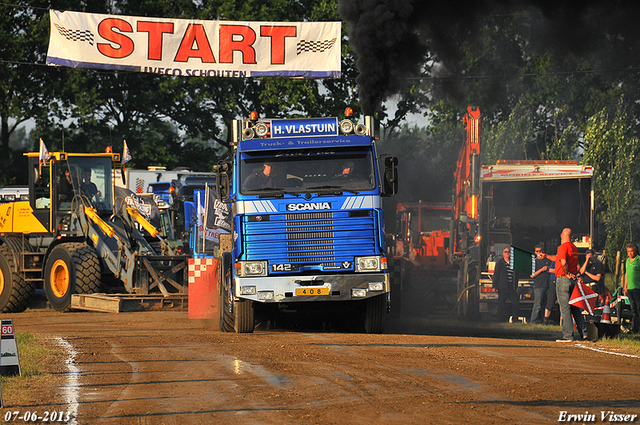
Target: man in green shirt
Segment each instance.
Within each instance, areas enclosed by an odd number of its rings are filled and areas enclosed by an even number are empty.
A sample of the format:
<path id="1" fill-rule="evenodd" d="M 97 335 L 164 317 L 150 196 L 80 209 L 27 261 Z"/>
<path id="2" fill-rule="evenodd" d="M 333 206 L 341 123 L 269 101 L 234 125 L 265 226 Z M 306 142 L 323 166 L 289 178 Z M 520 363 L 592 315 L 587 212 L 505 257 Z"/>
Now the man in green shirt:
<path id="1" fill-rule="evenodd" d="M 633 316 L 632 325 L 632 333 L 640 333 L 640 261 L 638 255 L 638 246 L 634 243 L 629 243 L 626 248 L 628 256 L 625 263 L 625 267 L 624 292 L 627 296 L 629 300 Z"/>

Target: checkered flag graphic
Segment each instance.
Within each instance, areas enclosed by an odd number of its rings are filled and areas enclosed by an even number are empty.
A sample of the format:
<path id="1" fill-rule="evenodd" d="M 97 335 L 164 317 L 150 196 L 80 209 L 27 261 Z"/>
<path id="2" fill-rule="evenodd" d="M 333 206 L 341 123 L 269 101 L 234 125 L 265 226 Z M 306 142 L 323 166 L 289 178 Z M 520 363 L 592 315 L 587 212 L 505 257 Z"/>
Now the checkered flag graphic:
<path id="1" fill-rule="evenodd" d="M 302 40 L 297 43 L 297 55 L 300 55 L 301 53 L 310 52 L 316 53 L 325 51 L 331 49 L 336 42 L 337 38 L 334 38 L 330 40 L 314 41 L 310 41 Z"/>
<path id="2" fill-rule="evenodd" d="M 85 41 L 89 43 L 92 47 L 94 43 L 94 36 L 90 30 L 74 30 L 63 27 L 56 23 L 54 23 L 58 31 L 62 36 L 71 41 L 78 41 L 82 42 Z"/>

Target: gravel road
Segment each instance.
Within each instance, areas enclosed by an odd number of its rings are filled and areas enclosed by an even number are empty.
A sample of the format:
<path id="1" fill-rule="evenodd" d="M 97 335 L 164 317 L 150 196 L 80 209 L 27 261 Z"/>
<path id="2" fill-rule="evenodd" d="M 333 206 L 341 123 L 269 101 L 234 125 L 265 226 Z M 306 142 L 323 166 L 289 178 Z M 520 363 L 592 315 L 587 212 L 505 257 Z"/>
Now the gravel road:
<path id="1" fill-rule="evenodd" d="M 464 331 L 464 326 L 448 329 L 432 325 L 428 319 L 390 320 L 385 334 L 376 335 L 278 330 L 263 330 L 239 335 L 219 332 L 213 323 L 189 320 L 186 312 L 88 313 L 58 313 L 48 310 L 32 310 L 12 316 L 17 331 L 44 335 L 51 344 L 64 348 L 65 360 L 46 366 L 54 378 L 43 388 L 33 390 L 42 395 L 29 404 L 16 405 L 5 399 L 6 410 L 70 412 L 70 424 L 196 424 L 200 423 L 261 424 L 481 423 L 485 424 L 556 423 L 565 415 L 594 415 L 595 421 L 581 419 L 573 423 L 602 422 L 602 412 L 640 415 L 640 357 L 595 351 L 596 343 L 559 344 L 539 335 L 511 334 L 483 336 Z"/>

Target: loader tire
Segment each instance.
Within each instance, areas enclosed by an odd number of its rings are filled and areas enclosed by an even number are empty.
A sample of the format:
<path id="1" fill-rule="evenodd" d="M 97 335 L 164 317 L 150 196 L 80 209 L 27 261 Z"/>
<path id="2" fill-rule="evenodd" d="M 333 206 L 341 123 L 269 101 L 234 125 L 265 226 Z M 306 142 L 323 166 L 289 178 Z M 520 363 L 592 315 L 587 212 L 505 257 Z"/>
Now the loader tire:
<path id="1" fill-rule="evenodd" d="M 82 243 L 62 243 L 54 248 L 46 261 L 44 281 L 45 292 L 51 307 L 58 311 L 70 311 L 71 297 L 74 294 L 85 294 L 94 293 L 100 288 L 101 280 L 101 270 L 98 256 L 94 248 Z"/>
<path id="2" fill-rule="evenodd" d="M 0 246 L 0 311 L 3 313 L 10 313 L 21 312 L 26 310 L 35 291 L 34 283 L 30 281 L 25 281 L 20 274 L 15 272 L 15 266 L 18 262 L 10 248 L 4 245 Z"/>

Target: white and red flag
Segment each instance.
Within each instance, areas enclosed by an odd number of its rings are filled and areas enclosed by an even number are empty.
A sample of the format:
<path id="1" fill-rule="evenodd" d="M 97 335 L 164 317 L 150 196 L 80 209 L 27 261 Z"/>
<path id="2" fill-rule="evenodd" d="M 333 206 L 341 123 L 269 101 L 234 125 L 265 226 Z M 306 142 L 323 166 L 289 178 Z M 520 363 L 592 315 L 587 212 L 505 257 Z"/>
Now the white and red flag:
<path id="1" fill-rule="evenodd" d="M 46 163 L 51 157 L 51 156 L 45 144 L 41 138 L 39 141 L 39 168 L 40 174 L 43 164 Z"/>
<path id="2" fill-rule="evenodd" d="M 126 140 L 124 140 L 123 143 L 123 151 L 121 163 L 123 166 L 132 159 L 132 157 L 129 149 L 127 145 Z"/>
<path id="3" fill-rule="evenodd" d="M 584 310 L 588 312 L 589 314 L 594 315 L 594 311 L 598 295 L 598 294 L 585 285 L 579 280 L 573 291 L 570 299 L 569 304 L 575 306 Z"/>

